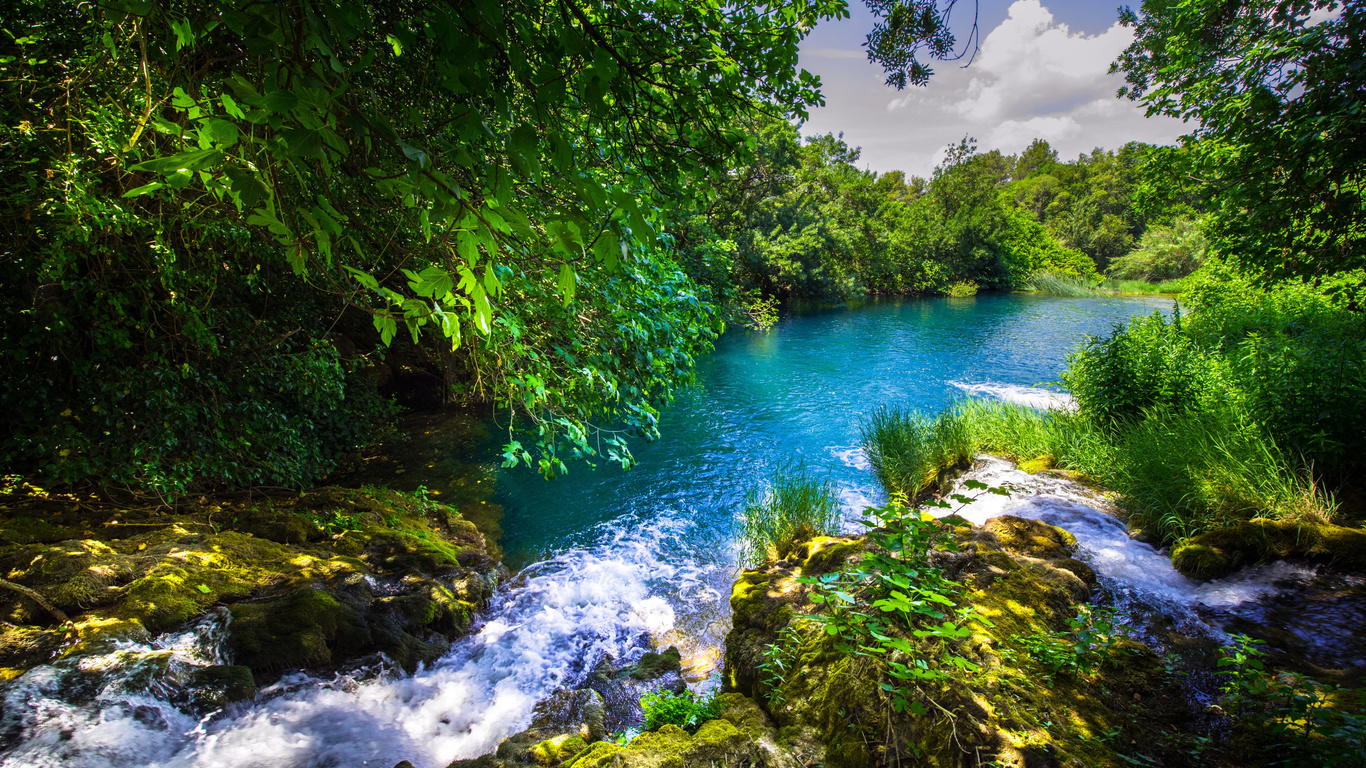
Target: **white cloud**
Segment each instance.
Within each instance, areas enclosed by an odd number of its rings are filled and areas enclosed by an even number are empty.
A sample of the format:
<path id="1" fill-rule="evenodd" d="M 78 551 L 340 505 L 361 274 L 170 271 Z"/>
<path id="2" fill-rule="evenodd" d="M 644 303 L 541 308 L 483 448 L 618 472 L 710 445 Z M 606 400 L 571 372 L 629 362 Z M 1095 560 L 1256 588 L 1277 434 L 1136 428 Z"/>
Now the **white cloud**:
<path id="1" fill-rule="evenodd" d="M 1109 66 L 1132 41 L 1132 31 L 1117 24 L 1094 36 L 1073 31 L 1038 0 L 1018 0 L 1009 7 L 1007 18 L 984 36 L 979 54 L 967 67 L 941 63 L 927 87 L 897 92 L 882 85 L 883 74 L 874 66 L 847 61 L 805 65 L 822 76 L 828 107 L 814 111 L 803 132 L 807 134 L 844 131 L 847 142 L 863 147 L 863 161 L 876 170 L 899 169 L 926 176 L 943 156 L 943 147 L 967 135 L 977 138 L 979 149 L 1017 153 L 1036 138 L 1044 138 L 1067 159 L 1100 146 L 1113 149 L 1131 140 L 1170 143 L 1187 130 L 1181 122 L 1165 118 L 1146 119 L 1138 106 L 1115 97 L 1122 77 L 1108 74 Z M 826 48 L 802 52 L 819 58 Z"/>

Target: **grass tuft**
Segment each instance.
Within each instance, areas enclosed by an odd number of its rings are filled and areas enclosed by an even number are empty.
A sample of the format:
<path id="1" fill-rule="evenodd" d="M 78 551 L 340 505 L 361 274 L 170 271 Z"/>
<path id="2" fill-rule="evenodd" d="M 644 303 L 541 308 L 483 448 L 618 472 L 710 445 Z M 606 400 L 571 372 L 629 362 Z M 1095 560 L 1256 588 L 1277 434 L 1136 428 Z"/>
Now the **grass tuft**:
<path id="1" fill-rule="evenodd" d="M 832 535 L 838 532 L 840 511 L 833 485 L 830 480 L 818 480 L 801 464 L 782 467 L 768 488 L 751 490 L 747 493 L 741 532 L 745 559 L 755 565 L 769 559 L 782 559 L 792 552 L 796 543 L 817 535 Z"/>
<path id="2" fill-rule="evenodd" d="M 1093 296 L 1098 293 L 1097 287 L 1092 281 L 1085 277 L 1047 272 L 1038 272 L 1033 275 L 1025 286 L 1025 290 L 1046 295 L 1069 297 L 1082 297 Z"/>
<path id="3" fill-rule="evenodd" d="M 931 418 L 918 412 L 892 407 L 881 407 L 862 422 L 860 429 L 863 447 L 877 476 L 889 495 L 900 494 L 913 499 L 936 482 L 941 471 L 947 468 L 965 466 L 972 460 L 973 450 L 971 436 L 964 421 L 957 410 L 949 410 Z"/>

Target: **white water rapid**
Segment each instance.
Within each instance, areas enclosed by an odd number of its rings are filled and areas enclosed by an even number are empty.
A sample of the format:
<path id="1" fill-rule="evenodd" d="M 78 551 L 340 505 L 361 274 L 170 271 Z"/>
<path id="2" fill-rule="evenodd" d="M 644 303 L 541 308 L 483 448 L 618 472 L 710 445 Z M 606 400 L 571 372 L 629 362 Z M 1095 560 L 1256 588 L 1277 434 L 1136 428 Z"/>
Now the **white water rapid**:
<path id="1" fill-rule="evenodd" d="M 955 493 L 974 494 L 963 485 L 970 478 L 996 487 L 1010 486 L 1010 497 L 984 493 L 971 504 L 952 512 L 979 525 L 991 518 L 1005 514 L 1034 519 L 1068 530 L 1078 541 L 1078 558 L 1090 564 L 1117 603 L 1143 606 L 1164 613 L 1182 633 L 1225 639 L 1222 626 L 1230 617 L 1261 615 L 1266 600 L 1291 589 L 1308 587 L 1318 576 L 1317 569 L 1280 562 L 1243 570 L 1223 579 L 1199 583 L 1173 570 L 1168 554 L 1129 536 L 1126 526 L 1107 511 L 1113 507 L 1104 496 L 1084 485 L 1061 477 L 1025 473 L 1001 458 L 985 457 L 958 481 Z"/>
<path id="2" fill-rule="evenodd" d="M 627 521 L 599 530 L 596 542 L 528 568 L 498 594 L 477 630 L 436 663 L 409 676 L 379 663 L 325 679 L 292 673 L 254 699 L 196 719 L 177 698 L 189 672 L 226 661 L 218 652 L 227 612 L 216 613 L 184 630 L 147 644 L 125 643 L 107 653 L 35 668 L 8 686 L 3 699 L 5 740 L 18 743 L 0 762 L 6 768 L 123 768 L 135 765 L 162 768 L 323 768 L 365 766 L 388 768 L 406 758 L 418 768 L 443 768 L 454 759 L 479 756 L 529 724 L 533 705 L 561 686 L 577 684 L 604 657 L 630 661 L 654 644 L 677 645 L 699 675 L 711 672 L 720 660 L 714 654 L 727 630 L 728 596 L 735 553 L 691 540 L 688 515 L 676 514 L 637 524 Z"/>

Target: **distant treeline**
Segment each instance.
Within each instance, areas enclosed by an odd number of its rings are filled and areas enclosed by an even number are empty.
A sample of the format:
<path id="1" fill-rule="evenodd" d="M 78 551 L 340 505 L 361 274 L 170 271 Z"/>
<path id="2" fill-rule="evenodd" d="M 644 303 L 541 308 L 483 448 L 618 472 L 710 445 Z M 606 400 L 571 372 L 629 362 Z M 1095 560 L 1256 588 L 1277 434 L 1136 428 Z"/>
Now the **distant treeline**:
<path id="1" fill-rule="evenodd" d="M 732 173 L 709 209 L 673 223 L 683 263 L 693 277 L 723 294 L 846 300 L 869 294 L 960 294 L 982 289 L 1017 289 L 1041 272 L 1093 278 L 1133 250 L 1150 226 L 1182 221 L 1197 213 L 1198 198 L 1152 176 L 1150 158 L 1180 150 L 1132 142 L 1115 151 L 1100 149 L 1065 162 L 1047 142 L 1039 139 L 1018 155 L 977 151 L 971 138 L 950 147 L 946 158 L 929 179 L 859 169 L 860 151 L 832 134 L 801 139 L 798 129 L 784 122 L 756 127 L 756 160 Z"/>

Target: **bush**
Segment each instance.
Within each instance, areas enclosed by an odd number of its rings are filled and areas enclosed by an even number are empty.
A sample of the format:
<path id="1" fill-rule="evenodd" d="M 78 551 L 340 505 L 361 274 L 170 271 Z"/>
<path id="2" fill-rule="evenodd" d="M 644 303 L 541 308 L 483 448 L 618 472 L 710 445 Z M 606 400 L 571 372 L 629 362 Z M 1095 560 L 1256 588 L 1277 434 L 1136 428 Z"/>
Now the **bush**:
<path id="1" fill-rule="evenodd" d="M 1179 311 L 1171 323 L 1159 312 L 1147 317 L 1134 319 L 1128 326 L 1116 326 L 1109 338 L 1092 337 L 1070 358 L 1068 370 L 1062 376 L 1082 411 L 1102 425 L 1112 426 L 1118 422 L 1140 420 L 1146 410 L 1164 408 L 1178 412 L 1236 406 L 1240 394 L 1230 383 L 1229 362 L 1222 357 L 1204 353 L 1183 331 Z"/>
<path id="2" fill-rule="evenodd" d="M 1265 426 L 1283 448 L 1301 455 L 1317 469 L 1345 479 L 1360 471 L 1366 451 L 1366 317 L 1353 309 L 1354 295 L 1337 293 L 1332 279 L 1316 285 L 1293 281 L 1263 288 L 1224 265 L 1214 265 L 1196 281 L 1185 296 L 1193 312 L 1187 324 L 1187 334 L 1200 348 L 1226 356 L 1251 418 Z"/>
<path id="3" fill-rule="evenodd" d="M 720 716 L 720 709 L 712 695 L 704 698 L 687 691 L 680 694 L 675 694 L 668 691 L 661 691 L 649 694 L 640 699 L 645 718 L 644 730 L 651 731 L 667 724 L 674 725 L 694 734 L 704 723 Z"/>
<path id="4" fill-rule="evenodd" d="M 1180 278 L 1192 273 L 1203 264 L 1208 248 L 1208 243 L 1198 224 L 1190 218 L 1180 218 L 1166 226 L 1152 227 L 1145 232 L 1137 248 L 1128 254 L 1114 260 L 1106 271 L 1110 276 L 1119 279 L 1155 282 Z"/>
<path id="5" fill-rule="evenodd" d="M 832 483 L 815 479 L 802 465 L 782 467 L 768 489 L 753 489 L 747 493 L 740 540 L 744 543 L 746 560 L 756 564 L 771 558 L 784 558 L 791 552 L 795 544 L 816 535 L 837 533 L 840 511 Z"/>
<path id="6" fill-rule="evenodd" d="M 862 445 L 879 480 L 889 494 L 901 494 L 912 499 L 933 484 L 943 469 L 965 466 L 971 461 L 973 445 L 966 423 L 955 410 L 946 411 L 933 418 L 895 407 L 881 407 L 862 422 L 860 428 Z"/>

